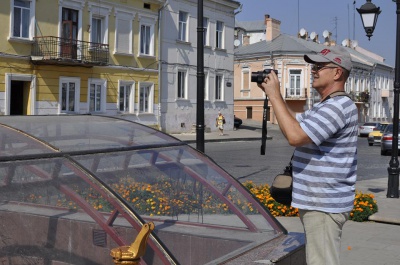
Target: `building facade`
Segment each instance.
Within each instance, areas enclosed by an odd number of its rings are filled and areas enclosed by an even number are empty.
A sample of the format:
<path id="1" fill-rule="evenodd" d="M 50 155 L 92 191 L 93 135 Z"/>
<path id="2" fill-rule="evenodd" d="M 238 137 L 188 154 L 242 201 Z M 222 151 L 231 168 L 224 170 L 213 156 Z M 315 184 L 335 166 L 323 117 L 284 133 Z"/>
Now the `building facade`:
<path id="1" fill-rule="evenodd" d="M 158 68 L 158 11 L 165 1 L 157 0 L 142 1 L 138 0 L 104 0 L 72 0 L 44 1 L 32 0 L 6 0 L 0 2 L 0 20 L 3 26 L 0 30 L 0 35 L 5 37 L 0 42 L 0 112 L 4 115 L 80 114 L 101 114 L 121 116 L 152 126 L 158 126 L 158 99 L 159 91 Z"/>
<path id="2" fill-rule="evenodd" d="M 166 3 L 160 12 L 160 104 L 161 130 L 170 133 L 180 133 L 194 131 L 196 123 L 197 88 L 197 0 L 171 0 Z M 205 0 L 203 4 L 204 50 L 204 72 L 205 76 L 204 105 L 204 123 L 207 131 L 216 131 L 215 120 L 220 110 L 227 120 L 226 126 L 228 130 L 233 128 L 233 64 L 234 56 L 233 51 L 234 47 L 233 43 L 235 10 L 240 6 L 239 2 L 228 0 Z"/>
<path id="3" fill-rule="evenodd" d="M 303 56 L 307 54 L 317 53 L 323 49 L 337 44 L 329 39 L 330 34 L 324 34 L 328 37 L 321 44 L 317 38 L 310 39 L 307 34 L 300 34 L 296 36 L 290 36 L 279 32 L 280 21 L 273 19 L 266 15 L 264 22 L 266 29 L 266 39 L 249 45 L 242 45 L 235 49 L 234 80 L 235 116 L 244 119 L 252 119 L 262 121 L 263 116 L 265 95 L 251 79 L 252 73 L 266 69 L 277 69 L 281 87 L 281 93 L 292 113 L 299 113 L 310 108 L 319 101 L 319 94 L 311 87 L 312 81 L 311 65 L 304 61 Z M 392 99 L 394 76 L 394 68 L 384 63 L 384 59 L 377 55 L 349 43 L 343 43 L 351 56 L 353 67 L 345 88 L 358 107 L 360 122 L 371 121 L 392 121 Z M 269 105 L 267 119 L 272 123 L 277 123 L 272 106 Z"/>

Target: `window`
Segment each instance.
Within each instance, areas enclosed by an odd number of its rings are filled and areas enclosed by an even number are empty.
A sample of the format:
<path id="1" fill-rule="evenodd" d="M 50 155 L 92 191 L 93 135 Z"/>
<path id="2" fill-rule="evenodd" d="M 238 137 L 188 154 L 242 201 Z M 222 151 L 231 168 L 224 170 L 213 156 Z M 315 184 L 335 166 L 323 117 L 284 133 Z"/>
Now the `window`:
<path id="1" fill-rule="evenodd" d="M 223 40 L 223 26 L 224 26 L 223 22 L 219 21 L 217 21 L 216 28 L 216 47 L 222 49 L 223 49 L 224 45 Z"/>
<path id="2" fill-rule="evenodd" d="M 203 37 L 203 42 L 204 46 L 210 45 L 209 44 L 208 31 L 209 23 L 209 19 L 205 17 L 203 19 L 203 26 L 204 30 Z"/>
<path id="3" fill-rule="evenodd" d="M 186 73 L 187 72 L 179 70 L 181 71 L 178 71 L 178 75 L 177 92 L 177 98 L 180 99 L 185 99 L 186 97 Z"/>
<path id="4" fill-rule="evenodd" d="M 205 72 L 204 81 L 204 98 L 205 100 L 209 100 L 209 72 Z"/>
<path id="5" fill-rule="evenodd" d="M 93 43 L 108 44 L 108 23 L 109 15 L 111 11 L 111 7 L 107 6 L 103 4 L 99 5 L 98 3 L 88 2 L 88 6 L 90 13 L 90 19 L 91 23 L 90 28 L 90 41 Z"/>
<path id="6" fill-rule="evenodd" d="M 119 81 L 119 93 L 118 110 L 122 112 L 131 113 L 135 112 L 134 111 L 134 84 L 133 82 L 129 82 Z"/>
<path id="7" fill-rule="evenodd" d="M 223 76 L 221 75 L 216 75 L 215 80 L 215 100 L 223 100 Z"/>
<path id="8" fill-rule="evenodd" d="M 11 37 L 20 38 L 27 38 L 25 39 L 33 38 L 34 34 L 34 26 L 33 24 L 35 11 L 34 9 L 35 5 L 35 1 L 25 0 L 12 0 L 13 7 L 12 8 L 11 33 Z"/>
<path id="9" fill-rule="evenodd" d="M 150 26 L 145 25 L 141 25 L 140 36 L 140 53 L 143 54 L 150 54 L 150 41 L 151 37 L 150 32 Z"/>
<path id="10" fill-rule="evenodd" d="M 96 43 L 103 43 L 104 36 L 103 35 L 103 28 L 104 28 L 102 19 L 100 18 L 93 17 L 92 19 L 91 30 L 91 42 Z"/>
<path id="11" fill-rule="evenodd" d="M 244 69 L 246 70 L 242 70 L 242 90 L 249 90 L 250 88 L 250 74 L 249 69 Z"/>
<path id="12" fill-rule="evenodd" d="M 354 88 L 356 92 L 359 92 L 359 86 L 358 77 L 355 77 L 354 80 Z"/>
<path id="13" fill-rule="evenodd" d="M 80 78 L 62 77 L 60 79 L 60 99 L 59 97 L 60 105 L 59 113 L 79 112 L 78 106 L 79 100 L 80 82 Z"/>
<path id="14" fill-rule="evenodd" d="M 147 16 L 143 16 L 143 14 L 139 14 L 139 23 L 140 21 L 139 28 L 140 32 L 139 33 L 139 45 L 138 50 L 139 56 L 141 55 L 154 56 L 154 40 L 155 36 L 154 32 L 155 24 L 157 18 L 155 17 Z"/>
<path id="15" fill-rule="evenodd" d="M 290 83 L 289 92 L 289 96 L 300 96 L 301 94 L 300 84 L 301 76 L 301 70 L 290 70 L 290 77 L 289 75 Z"/>
<path id="16" fill-rule="evenodd" d="M 188 13 L 180 11 L 179 14 L 179 34 L 178 39 L 182 41 L 188 41 L 187 34 L 188 15 Z"/>
<path id="17" fill-rule="evenodd" d="M 139 113 L 152 113 L 152 93 L 153 84 L 146 83 L 142 83 L 140 84 L 139 93 Z"/>
<path id="18" fill-rule="evenodd" d="M 120 12 L 117 14 L 116 25 L 116 44 L 115 53 L 130 54 L 132 54 L 132 23 L 133 17 L 132 15 L 127 13 Z"/>
<path id="19" fill-rule="evenodd" d="M 89 81 L 89 88 L 88 97 L 89 103 L 88 101 L 89 107 L 89 112 L 100 112 L 105 110 L 105 95 L 106 81 L 101 79 L 94 79 L 90 78 Z"/>
<path id="20" fill-rule="evenodd" d="M 241 93 L 241 97 L 246 98 L 250 97 L 250 72 L 248 67 L 242 69 L 242 78 Z"/>

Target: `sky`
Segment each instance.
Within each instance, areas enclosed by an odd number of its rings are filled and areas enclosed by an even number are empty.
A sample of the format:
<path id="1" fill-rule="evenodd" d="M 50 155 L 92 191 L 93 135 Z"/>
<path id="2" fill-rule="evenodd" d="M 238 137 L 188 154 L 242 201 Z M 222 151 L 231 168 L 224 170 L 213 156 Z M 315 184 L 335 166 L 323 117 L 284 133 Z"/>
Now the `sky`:
<path id="1" fill-rule="evenodd" d="M 242 11 L 236 15 L 236 19 L 240 21 L 248 21 L 263 20 L 265 14 L 269 14 L 270 17 L 281 21 L 281 33 L 296 36 L 300 29 L 304 28 L 310 36 L 312 31 L 319 35 L 319 41 L 325 40 L 322 35 L 325 30 L 331 31 L 332 35 L 331 39 L 336 40 L 336 43 L 341 44 L 344 39 L 357 40 L 359 46 L 385 58 L 385 63 L 393 67 L 395 66 L 396 40 L 396 3 L 390 0 L 372 0 L 372 3 L 381 9 L 373 35 L 369 41 L 362 24 L 361 17 L 355 8 L 359 8 L 367 2 L 363 0 L 352 1 L 354 0 L 236 0 L 242 4 Z"/>

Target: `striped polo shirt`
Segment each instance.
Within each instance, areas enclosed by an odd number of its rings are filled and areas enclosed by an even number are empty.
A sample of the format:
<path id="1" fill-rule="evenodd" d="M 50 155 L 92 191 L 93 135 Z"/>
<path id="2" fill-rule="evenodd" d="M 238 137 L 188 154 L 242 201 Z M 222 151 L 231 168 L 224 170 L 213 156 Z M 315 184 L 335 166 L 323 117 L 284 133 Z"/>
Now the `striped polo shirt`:
<path id="1" fill-rule="evenodd" d="M 311 109 L 303 113 L 296 116 L 296 118 L 305 132 L 313 142 L 309 144 L 296 148 L 292 159 L 293 169 L 293 195 L 292 206 L 300 209 L 321 211 L 331 213 L 338 213 L 349 212 L 353 209 L 353 205 L 355 194 L 355 189 L 357 162 L 358 111 L 353 101 L 348 96 L 336 96 L 317 104 Z"/>

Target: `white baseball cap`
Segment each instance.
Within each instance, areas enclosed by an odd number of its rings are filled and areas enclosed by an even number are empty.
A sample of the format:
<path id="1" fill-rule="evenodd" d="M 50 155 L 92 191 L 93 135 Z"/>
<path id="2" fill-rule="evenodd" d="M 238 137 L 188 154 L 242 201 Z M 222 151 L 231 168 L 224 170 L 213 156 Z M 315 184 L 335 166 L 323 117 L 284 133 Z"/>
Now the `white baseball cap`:
<path id="1" fill-rule="evenodd" d="M 314 64 L 319 63 L 324 63 L 331 62 L 349 71 L 351 71 L 352 66 L 351 57 L 351 56 L 348 51 L 344 48 L 340 46 L 336 46 L 338 47 L 331 47 L 325 48 L 318 53 L 316 54 L 304 55 L 304 59 L 306 62 Z"/>

